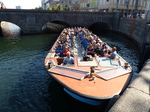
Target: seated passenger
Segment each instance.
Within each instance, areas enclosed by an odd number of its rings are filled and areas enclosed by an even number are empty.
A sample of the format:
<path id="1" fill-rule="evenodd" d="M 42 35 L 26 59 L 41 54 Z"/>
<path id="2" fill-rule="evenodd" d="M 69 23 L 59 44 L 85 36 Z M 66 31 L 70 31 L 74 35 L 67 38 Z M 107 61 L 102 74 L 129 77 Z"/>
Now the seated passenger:
<path id="1" fill-rule="evenodd" d="M 66 55 L 69 50 L 69 47 L 67 46 L 65 46 L 63 52 L 63 56 L 67 56 Z"/>
<path id="2" fill-rule="evenodd" d="M 69 47 L 67 46 L 63 46 L 62 52 L 59 54 L 59 57 L 65 57 L 67 52 L 69 51 Z"/>
<path id="3" fill-rule="evenodd" d="M 94 40 L 93 39 L 92 44 L 92 45 L 94 49 L 98 46 L 96 46 L 96 41 Z"/>
<path id="4" fill-rule="evenodd" d="M 94 53 L 95 55 L 94 50 L 94 49 L 92 45 L 93 44 L 89 44 L 89 45 L 86 50 L 86 54 L 88 55 L 92 55 L 90 56 L 94 57 Z"/>
<path id="5" fill-rule="evenodd" d="M 106 44 L 108 43 L 103 43 L 101 47 L 102 48 L 104 44 L 105 48 L 106 49 L 108 50 L 109 48 L 110 47 Z"/>
<path id="6" fill-rule="evenodd" d="M 94 48 L 95 56 L 100 56 L 100 52 L 101 48 L 100 50 L 100 44 L 98 42 L 96 45 L 96 48 Z"/>
<path id="7" fill-rule="evenodd" d="M 55 51 L 55 53 L 61 53 L 63 49 L 62 44 L 59 42 L 58 41 Z"/>
<path id="8" fill-rule="evenodd" d="M 116 58 L 117 54 L 116 49 L 118 48 L 114 47 L 113 47 L 111 52 L 109 58 L 114 59 Z"/>
<path id="9" fill-rule="evenodd" d="M 75 41 L 76 37 L 74 32 L 71 32 L 71 33 L 70 37 L 72 38 L 70 38 L 72 42 Z"/>
<path id="10" fill-rule="evenodd" d="M 78 52 L 76 48 L 75 49 L 75 45 L 76 44 L 72 43 L 72 46 L 69 50 L 72 56 L 74 57 L 78 55 Z"/>
<path id="11" fill-rule="evenodd" d="M 68 55 L 64 58 L 63 63 L 65 65 L 70 65 L 74 64 L 74 59 L 75 58 L 71 57 L 70 52 L 67 52 L 66 55 Z"/>
<path id="12" fill-rule="evenodd" d="M 103 43 L 101 50 L 100 49 L 100 54 L 103 58 L 104 57 L 106 49 L 106 45 L 104 44 Z"/>
<path id="13" fill-rule="evenodd" d="M 106 49 L 104 53 L 104 57 L 109 57 L 110 53 L 109 55 L 109 50 Z"/>

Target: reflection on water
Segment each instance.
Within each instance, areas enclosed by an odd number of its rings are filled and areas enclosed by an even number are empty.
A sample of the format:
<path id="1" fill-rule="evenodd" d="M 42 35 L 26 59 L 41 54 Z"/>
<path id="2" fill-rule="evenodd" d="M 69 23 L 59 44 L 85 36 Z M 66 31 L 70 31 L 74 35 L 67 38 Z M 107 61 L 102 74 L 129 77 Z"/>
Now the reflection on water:
<path id="1" fill-rule="evenodd" d="M 107 102 L 100 106 L 92 106 L 83 103 L 74 99 L 64 92 L 62 87 L 54 79 L 49 76 L 44 67 L 44 60 L 49 50 L 53 44 L 57 36 L 48 34 L 50 35 L 47 35 L 22 36 L 16 40 L 12 40 L 0 38 L 0 112 L 99 112 L 103 111 Z M 112 46 L 117 46 L 119 51 L 118 51 L 120 55 L 128 61 L 133 67 L 136 74 L 138 70 L 139 56 L 138 58 L 137 50 L 127 44 L 118 40 L 113 39 L 113 40 L 102 37 L 100 38 L 105 41 Z"/>

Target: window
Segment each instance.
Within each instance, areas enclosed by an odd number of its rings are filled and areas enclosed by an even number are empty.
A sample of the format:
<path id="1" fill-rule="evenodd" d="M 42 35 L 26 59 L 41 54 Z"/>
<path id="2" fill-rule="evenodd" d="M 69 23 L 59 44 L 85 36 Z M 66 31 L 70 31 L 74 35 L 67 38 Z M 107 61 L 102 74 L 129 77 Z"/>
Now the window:
<path id="1" fill-rule="evenodd" d="M 140 6 L 141 5 L 142 6 L 143 5 L 143 1 L 141 0 Z"/>
<path id="2" fill-rule="evenodd" d="M 134 4 L 133 4 L 135 7 L 136 0 L 134 0 Z"/>
<path id="3" fill-rule="evenodd" d="M 114 4 L 116 4 L 116 0 L 114 0 Z"/>
<path id="4" fill-rule="evenodd" d="M 106 4 L 106 0 L 103 0 L 103 4 Z"/>
<path id="5" fill-rule="evenodd" d="M 119 4 L 121 4 L 121 0 L 119 0 L 118 3 Z"/>
<path id="6" fill-rule="evenodd" d="M 123 6 L 125 4 L 125 0 L 123 0 L 122 2 Z"/>
<path id="7" fill-rule="evenodd" d="M 114 0 L 114 4 L 116 4 L 116 0 Z"/>
<path id="8" fill-rule="evenodd" d="M 144 1 L 144 8 L 146 5 L 146 1 Z"/>
<path id="9" fill-rule="evenodd" d="M 129 4 L 132 5 L 133 1 L 134 0 L 129 0 Z"/>
<path id="10" fill-rule="evenodd" d="M 102 5 L 102 0 L 100 0 L 100 5 Z"/>

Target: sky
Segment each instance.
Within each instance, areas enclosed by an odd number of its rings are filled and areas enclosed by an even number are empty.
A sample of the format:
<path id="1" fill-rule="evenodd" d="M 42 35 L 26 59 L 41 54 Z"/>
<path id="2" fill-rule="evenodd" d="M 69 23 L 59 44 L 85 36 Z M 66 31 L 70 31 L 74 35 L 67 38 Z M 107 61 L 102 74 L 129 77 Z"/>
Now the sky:
<path id="1" fill-rule="evenodd" d="M 2 2 L 3 2 L 7 9 L 15 9 L 17 5 L 18 6 L 21 6 L 21 9 L 35 9 L 35 7 L 39 7 L 40 6 L 41 8 L 41 0 L 0 0 Z"/>

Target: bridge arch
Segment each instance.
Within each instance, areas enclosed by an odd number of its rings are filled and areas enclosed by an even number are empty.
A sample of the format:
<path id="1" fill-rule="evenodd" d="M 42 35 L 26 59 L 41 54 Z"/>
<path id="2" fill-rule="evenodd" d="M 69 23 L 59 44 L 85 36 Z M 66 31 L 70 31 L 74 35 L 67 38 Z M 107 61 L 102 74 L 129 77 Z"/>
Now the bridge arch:
<path id="1" fill-rule="evenodd" d="M 106 31 L 107 29 L 107 31 L 112 29 L 112 28 L 108 23 L 104 22 L 96 22 L 88 26 L 88 29 L 98 31 Z"/>
<path id="2" fill-rule="evenodd" d="M 67 27 L 71 27 L 71 25 L 66 22 L 65 22 L 61 20 L 56 20 L 52 21 L 44 21 L 42 25 L 43 25 L 41 29 L 43 33 L 60 33 L 63 29 Z"/>
<path id="3" fill-rule="evenodd" d="M 54 23 L 66 26 L 66 27 L 70 27 L 71 25 L 68 23 L 63 21 L 57 20 L 53 20 L 55 21 L 51 21 L 49 22 Z"/>

